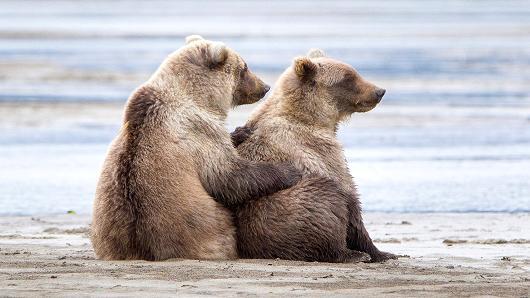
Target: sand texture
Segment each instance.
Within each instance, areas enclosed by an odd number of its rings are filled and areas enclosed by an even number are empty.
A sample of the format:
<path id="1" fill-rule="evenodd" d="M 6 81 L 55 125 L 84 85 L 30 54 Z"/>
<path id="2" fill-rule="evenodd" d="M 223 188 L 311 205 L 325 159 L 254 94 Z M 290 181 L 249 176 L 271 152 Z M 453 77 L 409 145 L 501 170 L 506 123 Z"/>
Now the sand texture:
<path id="1" fill-rule="evenodd" d="M 235 295 L 248 296 L 264 295 L 273 296 L 405 296 L 473 296 L 480 295 L 529 297 L 530 290 L 530 214 L 479 213 L 459 214 L 399 214 L 367 213 L 365 217 L 368 228 L 381 249 L 408 256 L 381 264 L 345 264 L 311 263 L 276 260 L 203 261 L 178 259 L 161 262 L 129 261 L 102 261 L 96 260 L 88 238 L 90 217 L 83 215 L 69 215 L 34 217 L 0 217 L 0 296 L 30 296 L 34 295 L 75 296 L 175 296 L 202 295 L 231 296 Z"/>

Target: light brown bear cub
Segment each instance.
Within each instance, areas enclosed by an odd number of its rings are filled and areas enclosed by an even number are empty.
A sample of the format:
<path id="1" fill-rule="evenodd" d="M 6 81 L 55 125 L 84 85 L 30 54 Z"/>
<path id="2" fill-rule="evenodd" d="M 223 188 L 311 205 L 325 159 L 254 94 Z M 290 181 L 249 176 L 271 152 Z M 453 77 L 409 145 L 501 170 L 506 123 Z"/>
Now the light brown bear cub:
<path id="1" fill-rule="evenodd" d="M 152 77 L 131 95 L 126 106 L 123 126 L 110 148 L 102 170 L 95 197 L 91 238 L 97 258 L 111 260 L 126 259 L 162 260 L 170 258 L 213 259 L 228 259 L 237 257 L 235 230 L 231 212 L 224 207 L 242 203 L 246 200 L 266 195 L 288 187 L 297 182 L 300 177 L 299 171 L 287 165 L 277 167 L 267 163 L 249 161 L 239 157 L 224 126 L 228 111 L 233 106 L 255 102 L 264 96 L 269 87 L 250 72 L 242 58 L 234 51 L 219 43 L 204 40 L 197 36 L 187 38 L 187 45 L 169 55 Z"/>
<path id="2" fill-rule="evenodd" d="M 396 257 L 392 254 L 379 251 L 372 242 L 364 226 L 355 185 L 349 171 L 341 145 L 335 136 L 339 123 L 355 112 L 365 112 L 374 108 L 383 97 L 385 90 L 377 87 L 364 79 L 350 66 L 339 61 L 325 57 L 321 50 L 313 50 L 308 56 L 295 59 L 293 65 L 282 74 L 273 93 L 252 115 L 244 127 L 236 129 L 232 136 L 241 156 L 253 161 L 290 162 L 306 174 L 315 174 L 334 180 L 346 194 L 345 198 L 348 209 L 348 232 L 344 239 L 349 249 L 368 253 L 374 263 Z M 282 230 L 281 223 L 276 223 L 271 219 L 270 211 L 253 208 L 260 202 L 249 202 L 246 207 L 239 210 L 238 217 L 248 218 L 248 214 L 253 214 L 253 221 L 240 221 L 238 228 L 238 242 L 240 254 L 254 256 L 262 253 L 259 247 L 271 244 L 260 235 L 268 233 L 261 226 L 266 226 L 270 229 Z M 313 196 L 304 200 L 306 213 L 317 213 L 322 211 L 321 201 L 329 200 L 338 201 L 336 196 Z M 298 198 L 285 197 L 282 204 L 300 205 Z M 323 217 L 318 217 L 319 222 L 311 222 L 317 226 L 328 221 Z M 342 209 L 336 208 L 333 212 L 340 213 Z M 334 203 L 342 206 L 340 202 Z M 337 231 L 342 227 L 336 227 Z M 300 184 L 293 187 L 298 188 Z"/>

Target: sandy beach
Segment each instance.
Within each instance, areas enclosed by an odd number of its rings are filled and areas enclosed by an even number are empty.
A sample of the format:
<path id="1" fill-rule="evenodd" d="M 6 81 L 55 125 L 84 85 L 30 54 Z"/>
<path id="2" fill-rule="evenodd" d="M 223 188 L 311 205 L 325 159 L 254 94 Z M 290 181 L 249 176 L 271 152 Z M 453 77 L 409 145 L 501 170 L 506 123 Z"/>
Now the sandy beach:
<path id="1" fill-rule="evenodd" d="M 72 214 L 51 216 L 15 217 L 0 217 L 0 296 L 7 296 L 124 296 L 172 296 L 176 295 L 255 296 L 397 296 L 418 297 L 427 295 L 467 297 L 471 296 L 526 297 L 530 296 L 530 231 L 526 228 L 530 220 L 530 214 L 484 213 L 399 214 L 367 213 L 365 217 L 367 227 L 381 249 L 400 254 L 401 258 L 381 264 L 362 263 L 350 264 L 312 263 L 273 260 L 200 261 L 175 259 L 162 262 L 130 261 L 96 261 L 88 236 L 90 216 Z"/>

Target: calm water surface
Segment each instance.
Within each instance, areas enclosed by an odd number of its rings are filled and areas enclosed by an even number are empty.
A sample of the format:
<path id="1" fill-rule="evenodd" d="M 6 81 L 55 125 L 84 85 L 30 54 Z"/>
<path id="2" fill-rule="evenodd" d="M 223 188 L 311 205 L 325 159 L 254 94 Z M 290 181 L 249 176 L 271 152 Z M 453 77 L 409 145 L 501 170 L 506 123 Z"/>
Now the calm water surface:
<path id="1" fill-rule="evenodd" d="M 34 1 L 7 1 L 0 2 L 0 151 L 0 214 L 60 213 L 75 209 L 79 213 L 90 213 L 98 173 L 108 145 L 120 125 L 119 114 L 107 112 L 109 103 L 123 103 L 133 89 L 148 78 L 167 54 L 181 46 L 186 35 L 195 34 L 222 41 L 242 54 L 251 68 L 271 84 L 296 55 L 304 55 L 310 47 L 323 48 L 328 55 L 350 63 L 366 78 L 388 90 L 384 102 L 372 112 L 355 116 L 341 128 L 339 135 L 360 191 L 365 210 L 401 212 L 454 211 L 530 211 L 530 3 L 526 1 L 267 1 Z M 101 114 L 60 107 L 74 103 L 101 103 Z M 236 110 L 229 120 L 228 129 L 242 123 L 252 107 Z M 36 104 L 55 107 L 54 113 L 40 114 L 26 107 Z"/>

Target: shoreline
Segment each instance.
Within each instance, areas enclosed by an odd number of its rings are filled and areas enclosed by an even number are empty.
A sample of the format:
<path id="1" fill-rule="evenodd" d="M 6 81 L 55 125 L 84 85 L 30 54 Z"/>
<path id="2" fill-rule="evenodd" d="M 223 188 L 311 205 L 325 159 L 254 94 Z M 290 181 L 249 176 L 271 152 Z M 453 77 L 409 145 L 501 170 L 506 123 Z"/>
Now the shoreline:
<path id="1" fill-rule="evenodd" d="M 528 109 L 454 107 L 434 108 L 430 105 L 420 106 L 383 105 L 368 113 L 356 114 L 339 128 L 338 135 L 360 193 L 365 211 L 507 211 L 528 209 L 530 194 L 530 176 L 526 169 L 530 166 L 528 118 Z M 107 149 L 122 124 L 123 103 L 31 103 L 0 103 L 0 128 L 3 132 L 0 138 L 0 163 L 5 168 L 0 173 L 0 189 L 4 190 L 0 197 L 0 210 L 14 214 L 52 213 L 73 210 L 82 214 L 90 212 L 96 184 Z M 242 106 L 230 113 L 226 123 L 227 132 L 244 123 L 255 106 Z"/>
<path id="2" fill-rule="evenodd" d="M 423 296 L 427 295 L 448 296 L 490 295 L 497 296 L 530 296 L 530 232 L 524 229 L 530 221 L 530 213 L 365 213 L 365 221 L 368 231 L 380 249 L 407 256 L 380 264 L 339 264 L 273 260 L 204 261 L 175 259 L 159 262 L 133 261 L 100 261 L 95 259 L 88 237 L 90 216 L 73 214 L 49 216 L 0 216 L 0 288 L 5 296 L 50 295 L 117 296 L 122 295 L 133 296 L 205 295 L 228 296 L 239 295 L 250 296 L 267 294 L 274 296 L 343 296 L 347 295 L 370 296 Z"/>

